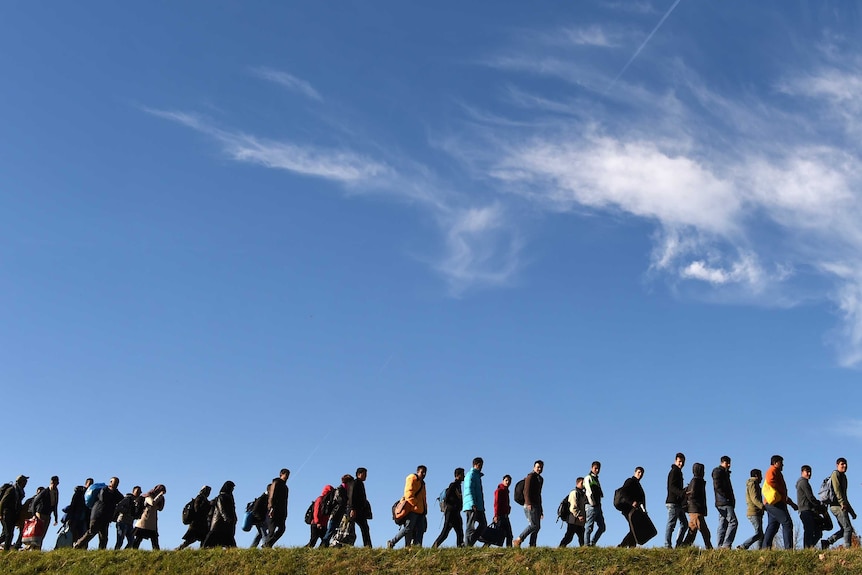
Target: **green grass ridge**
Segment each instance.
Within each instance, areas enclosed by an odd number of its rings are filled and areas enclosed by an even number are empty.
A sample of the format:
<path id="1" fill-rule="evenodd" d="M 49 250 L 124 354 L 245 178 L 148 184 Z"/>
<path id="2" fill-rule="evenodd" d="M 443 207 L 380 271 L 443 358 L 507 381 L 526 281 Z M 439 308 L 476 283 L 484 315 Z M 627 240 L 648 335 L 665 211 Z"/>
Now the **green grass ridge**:
<path id="1" fill-rule="evenodd" d="M 446 548 L 437 550 L 421 548 L 391 550 L 354 548 L 333 549 L 279 548 L 275 549 L 252 549 L 160 551 L 127 550 L 119 551 L 78 551 L 69 549 L 47 552 L 0 552 L 0 572 L 9 575 L 61 574 L 66 575 L 151 575 L 173 574 L 194 575 L 397 575 L 432 575 L 436 574 L 489 575 L 509 574 L 528 575 L 598 574 L 603 575 L 674 575 L 693 574 L 764 575 L 776 573 L 800 575 L 862 573 L 862 549 L 821 551 L 817 550 L 775 551 L 632 549 L 603 548 L 467 549 Z"/>

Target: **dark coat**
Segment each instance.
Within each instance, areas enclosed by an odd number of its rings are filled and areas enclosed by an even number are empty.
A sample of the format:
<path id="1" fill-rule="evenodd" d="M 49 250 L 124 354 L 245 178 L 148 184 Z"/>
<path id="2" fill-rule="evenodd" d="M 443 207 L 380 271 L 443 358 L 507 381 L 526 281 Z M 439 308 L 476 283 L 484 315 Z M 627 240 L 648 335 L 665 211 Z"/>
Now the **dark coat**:
<path id="1" fill-rule="evenodd" d="M 706 497 L 706 481 L 701 477 L 693 477 L 687 488 L 687 509 L 688 513 L 697 513 L 705 517 L 708 511 Z"/>
<path id="2" fill-rule="evenodd" d="M 232 493 L 222 491 L 212 503 L 213 507 L 209 533 L 201 547 L 236 547 L 235 535 L 237 520 L 235 501 Z"/>
<path id="3" fill-rule="evenodd" d="M 270 494 L 268 504 L 274 519 L 283 518 L 287 517 L 289 489 L 285 481 L 278 477 L 273 480 L 270 490 Z"/>
<path id="4" fill-rule="evenodd" d="M 638 502 L 641 506 L 645 507 L 645 494 L 640 482 L 635 476 L 628 478 L 624 483 L 621 489 L 622 490 L 621 499 L 627 510 L 622 513 L 627 516 L 634 502 Z"/>
<path id="5" fill-rule="evenodd" d="M 100 489 L 92 509 L 91 516 L 91 523 L 109 523 L 114 517 L 114 513 L 117 505 L 124 497 L 122 493 L 117 489 L 112 489 L 105 487 Z"/>
<path id="6" fill-rule="evenodd" d="M 348 509 L 351 511 L 355 511 L 355 517 L 352 519 L 359 520 L 367 518 L 367 512 L 369 507 L 363 480 L 355 479 L 352 483 L 348 493 Z"/>
<path id="7" fill-rule="evenodd" d="M 668 474 L 667 483 L 667 493 L 666 504 L 673 504 L 681 506 L 685 504 L 685 489 L 682 470 L 673 464 Z"/>
<path id="8" fill-rule="evenodd" d="M 716 507 L 729 506 L 735 506 L 735 498 L 732 485 L 730 479 L 730 470 L 718 465 L 712 472 L 712 476 L 715 496 L 715 503 Z"/>

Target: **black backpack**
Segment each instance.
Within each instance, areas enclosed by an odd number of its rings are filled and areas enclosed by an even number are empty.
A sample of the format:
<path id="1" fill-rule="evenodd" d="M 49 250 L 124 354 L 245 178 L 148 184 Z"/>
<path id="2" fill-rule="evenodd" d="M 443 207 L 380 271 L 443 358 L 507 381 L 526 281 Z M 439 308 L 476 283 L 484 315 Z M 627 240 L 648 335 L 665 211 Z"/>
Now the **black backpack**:
<path id="1" fill-rule="evenodd" d="M 132 516 L 133 508 L 133 497 L 125 497 L 117 504 L 113 518 L 113 521 L 117 521 L 121 516 Z"/>
<path id="2" fill-rule="evenodd" d="M 627 500 L 625 491 L 621 487 L 615 490 L 613 500 L 613 504 L 614 508 L 624 513 L 631 510 L 631 503 Z"/>
<path id="3" fill-rule="evenodd" d="M 195 517 L 195 498 L 193 498 L 188 502 L 186 503 L 182 510 L 182 523 L 185 525 L 190 525 L 194 521 Z"/>
<path id="4" fill-rule="evenodd" d="M 314 501 L 312 501 L 307 510 L 305 514 L 304 520 L 307 525 L 311 525 L 313 523 L 314 515 Z"/>
<path id="5" fill-rule="evenodd" d="M 327 517 L 331 515 L 334 509 L 336 504 L 335 500 L 335 496 L 336 490 L 332 487 L 325 497 L 321 504 L 321 514 Z"/>
<path id="6" fill-rule="evenodd" d="M 570 518 L 571 512 L 568 493 L 562 500 L 558 506 L 557 513 L 557 518 L 565 522 Z"/>
<path id="7" fill-rule="evenodd" d="M 132 515 L 134 519 L 140 519 L 142 516 L 146 506 L 145 502 L 145 498 L 142 496 L 137 496 L 134 502 L 133 511 Z"/>
<path id="8" fill-rule="evenodd" d="M 525 505 L 525 496 L 524 492 L 525 486 L 525 479 L 522 479 L 516 483 L 514 491 L 514 500 L 517 504 L 521 505 Z"/>

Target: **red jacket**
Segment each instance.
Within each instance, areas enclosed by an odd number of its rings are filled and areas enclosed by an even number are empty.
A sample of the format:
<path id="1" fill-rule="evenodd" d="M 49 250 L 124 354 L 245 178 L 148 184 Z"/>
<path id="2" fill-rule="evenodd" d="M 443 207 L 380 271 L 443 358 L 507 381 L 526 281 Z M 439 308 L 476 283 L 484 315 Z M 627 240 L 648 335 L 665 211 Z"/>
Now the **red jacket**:
<path id="1" fill-rule="evenodd" d="M 326 526 L 329 520 L 329 516 L 323 514 L 323 504 L 328 494 L 335 489 L 330 485 L 326 485 L 323 490 L 321 495 L 315 501 L 313 511 L 313 524 L 322 527 Z"/>
<path id="2" fill-rule="evenodd" d="M 511 511 L 511 507 L 509 497 L 509 489 L 502 483 L 500 483 L 494 493 L 494 517 L 505 517 L 509 515 Z"/>

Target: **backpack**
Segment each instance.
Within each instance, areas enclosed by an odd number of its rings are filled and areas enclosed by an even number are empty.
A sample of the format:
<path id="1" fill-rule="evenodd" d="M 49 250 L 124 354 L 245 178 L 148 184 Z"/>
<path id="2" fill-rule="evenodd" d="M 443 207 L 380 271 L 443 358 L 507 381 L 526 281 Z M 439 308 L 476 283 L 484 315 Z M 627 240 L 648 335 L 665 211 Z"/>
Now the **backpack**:
<path id="1" fill-rule="evenodd" d="M 183 525 L 190 525 L 194 521 L 195 517 L 195 498 L 193 498 L 188 502 L 186 503 L 182 510 L 182 521 Z"/>
<path id="2" fill-rule="evenodd" d="M 134 499 L 134 503 L 132 513 L 132 517 L 135 519 L 140 519 L 142 516 L 146 506 L 145 502 L 145 498 L 142 496 L 138 496 Z"/>
<path id="3" fill-rule="evenodd" d="M 125 497 L 116 505 L 113 521 L 117 521 L 121 516 L 132 515 L 134 506 L 133 497 Z"/>
<path id="4" fill-rule="evenodd" d="M 314 517 L 314 501 L 312 501 L 307 510 L 305 514 L 304 520 L 307 525 L 311 525 L 313 521 Z"/>
<path id="5" fill-rule="evenodd" d="M 515 486 L 514 493 L 514 500 L 517 504 L 521 505 L 525 505 L 525 496 L 524 492 L 525 486 L 525 478 L 518 481 Z"/>
<path id="6" fill-rule="evenodd" d="M 321 503 L 321 515 L 326 517 L 331 516 L 334 509 L 336 505 L 335 496 L 336 491 L 335 488 L 331 488 Z"/>
<path id="7" fill-rule="evenodd" d="M 621 512 L 625 513 L 631 510 L 631 503 L 627 500 L 626 495 L 622 487 L 615 490 L 613 500 L 613 504 L 614 508 Z"/>
<path id="8" fill-rule="evenodd" d="M 441 513 L 445 513 L 447 509 L 446 496 L 448 487 L 442 490 L 436 499 L 438 503 Z"/>
<path id="9" fill-rule="evenodd" d="M 567 522 L 571 514 L 571 512 L 568 493 L 562 500 L 558 506 L 557 512 L 557 516 L 558 520 L 562 520 L 563 522 Z"/>
<path id="10" fill-rule="evenodd" d="M 818 499 L 826 505 L 834 505 L 837 501 L 837 497 L 833 488 L 831 478 L 831 474 L 822 481 L 818 494 Z"/>
<path id="11" fill-rule="evenodd" d="M 99 493 L 107 486 L 103 483 L 94 483 L 89 487 L 85 493 L 84 498 L 84 502 L 87 508 L 92 509 L 97 501 Z"/>
<path id="12" fill-rule="evenodd" d="M 15 486 L 11 483 L 4 483 L 0 489 L 0 500 L 2 500 L 2 498 L 6 496 L 7 492 Z"/>

